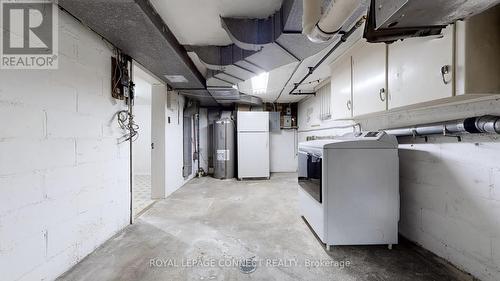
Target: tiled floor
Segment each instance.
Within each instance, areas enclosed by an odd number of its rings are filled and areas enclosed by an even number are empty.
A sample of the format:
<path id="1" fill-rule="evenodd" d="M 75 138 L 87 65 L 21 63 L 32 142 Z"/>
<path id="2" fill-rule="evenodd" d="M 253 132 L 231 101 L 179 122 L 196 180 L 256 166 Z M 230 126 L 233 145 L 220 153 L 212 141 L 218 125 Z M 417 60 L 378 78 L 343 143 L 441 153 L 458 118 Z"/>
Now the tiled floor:
<path id="1" fill-rule="evenodd" d="M 133 212 L 134 218 L 142 211 L 156 201 L 151 199 L 151 175 L 134 175 L 133 198 Z"/>

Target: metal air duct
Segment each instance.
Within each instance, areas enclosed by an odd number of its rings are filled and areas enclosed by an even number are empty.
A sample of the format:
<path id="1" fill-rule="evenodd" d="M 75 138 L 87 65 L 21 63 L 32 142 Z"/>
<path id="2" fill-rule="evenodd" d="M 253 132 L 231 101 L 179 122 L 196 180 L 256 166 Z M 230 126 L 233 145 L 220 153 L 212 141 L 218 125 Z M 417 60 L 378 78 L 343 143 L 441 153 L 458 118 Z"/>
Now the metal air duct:
<path id="1" fill-rule="evenodd" d="M 202 106 L 206 103 L 207 95 L 210 99 L 214 99 L 218 104 L 223 106 L 227 106 L 235 104 L 242 104 L 254 106 L 260 106 L 263 102 L 261 98 L 244 94 L 239 92 L 238 90 L 231 87 L 207 87 L 207 89 L 193 90 L 183 91 L 185 90 L 180 90 L 179 92 L 186 96 L 199 101 Z"/>
<path id="2" fill-rule="evenodd" d="M 234 44 L 227 46 L 184 46 L 188 51 L 196 53 L 197 57 L 208 69 L 218 71 L 209 73 L 207 80 L 207 85 L 229 86 L 250 78 L 263 72 L 268 72 L 279 67 L 292 63 L 302 61 L 316 54 L 329 46 L 331 42 L 312 43 L 302 31 L 303 0 L 284 0 L 280 10 L 269 17 L 260 19 L 250 18 L 237 18 L 221 17 L 221 25 L 226 31 Z M 351 17 L 343 20 L 345 33 L 359 18 L 365 14 L 367 6 L 358 5 Z M 320 0 L 322 6 L 328 6 L 332 0 Z"/>
<path id="3" fill-rule="evenodd" d="M 276 49 L 275 56 L 279 53 L 292 62 L 302 60 L 317 53 L 326 47 L 329 44 L 320 45 L 314 44 L 309 41 L 306 36 L 302 34 L 302 28 L 298 22 L 301 22 L 303 11 L 302 0 L 285 0 L 280 10 L 275 13 L 270 17 L 262 19 L 240 18 L 233 18 L 225 17 L 221 18 L 222 26 L 227 32 L 234 44 L 245 50 L 262 51 L 266 49 Z M 266 59 L 273 59 L 271 56 Z"/>
<path id="4" fill-rule="evenodd" d="M 397 0 L 370 0 L 371 4 L 364 36 L 368 41 L 373 43 L 382 42 L 391 43 L 395 41 L 413 37 L 435 36 L 440 34 L 442 29 L 458 20 L 462 20 L 482 12 L 500 3 L 500 0 Z"/>
<path id="5" fill-rule="evenodd" d="M 59 6 L 118 48 L 129 55 L 136 61 L 165 82 L 174 89 L 200 101 L 202 106 L 218 106 L 216 100 L 210 96 L 210 92 L 206 90 L 206 81 L 187 54 L 184 47 L 180 44 L 148 0 L 122 0 L 118 1 L 100 0 L 89 0 L 85 1 L 75 0 L 58 0 Z"/>
<path id="6" fill-rule="evenodd" d="M 227 73 L 233 74 L 234 68 L 245 69 L 249 73 L 257 74 L 265 71 L 269 71 L 284 65 L 305 59 L 323 50 L 328 44 L 315 44 L 311 42 L 302 33 L 301 21 L 302 17 L 302 0 L 284 0 L 281 9 L 269 17 L 264 19 L 223 17 L 220 21 L 222 25 L 235 45 L 223 46 L 189 46 L 185 49 L 196 53 L 200 59 L 209 69 L 218 70 L 224 68 Z"/>
<path id="7" fill-rule="evenodd" d="M 200 59 L 209 69 L 216 70 L 220 70 L 225 67 L 235 64 L 246 59 L 250 56 L 256 53 L 258 51 L 246 50 L 242 49 L 233 44 L 226 46 L 184 46 L 185 50 L 189 52 L 195 52 Z M 251 72 L 252 70 L 244 68 L 246 70 Z"/>
<path id="8" fill-rule="evenodd" d="M 58 0 L 59 5 L 90 28 L 129 55 L 140 64 L 174 88 L 205 88 L 205 80 L 180 44 L 148 0 L 124 0 L 120 1 L 98 0 Z M 183 79 L 172 81 L 166 77 L 178 77 Z"/>
<path id="9" fill-rule="evenodd" d="M 359 8 L 363 3 L 363 1 L 357 0 L 332 0 L 325 12 L 321 15 L 322 5 L 322 0 L 303 0 L 303 8 L 304 12 L 303 19 L 303 32 L 312 42 L 319 43 L 327 42 L 340 32 L 352 16 Z"/>

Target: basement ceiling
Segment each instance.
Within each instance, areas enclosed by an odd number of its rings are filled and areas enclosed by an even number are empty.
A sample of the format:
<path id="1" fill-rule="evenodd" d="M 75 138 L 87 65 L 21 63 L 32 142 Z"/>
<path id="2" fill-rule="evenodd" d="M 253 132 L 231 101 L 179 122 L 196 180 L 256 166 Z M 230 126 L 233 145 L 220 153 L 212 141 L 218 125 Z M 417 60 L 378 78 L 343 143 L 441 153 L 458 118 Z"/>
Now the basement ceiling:
<path id="1" fill-rule="evenodd" d="M 189 0 L 150 0 L 153 6 L 180 43 L 188 51 L 188 55 L 207 80 L 207 87 L 230 87 L 237 84 L 240 93 L 257 96 L 266 102 L 297 102 L 307 96 L 288 95 L 294 83 L 302 77 L 298 76 L 310 66 L 321 59 L 323 52 L 330 44 L 315 44 L 308 41 L 304 36 L 300 35 L 302 18 L 302 0 Z M 246 44 L 240 45 L 230 33 L 226 24 L 232 20 L 247 19 L 258 19 L 265 20 L 278 15 L 278 20 L 287 19 L 284 23 L 284 32 L 292 32 L 275 39 L 279 44 L 267 43 L 256 48 L 261 49 L 258 53 L 245 48 Z M 269 81 L 266 92 L 257 94 L 253 92 L 251 78 L 264 70 L 269 72 Z M 312 75 L 311 79 L 322 81 L 329 78 L 329 74 L 323 71 L 316 75 Z M 310 83 L 299 88 L 303 91 L 313 92 L 318 83 Z M 232 48 L 233 53 L 218 57 L 208 53 L 217 54 L 228 51 L 214 48 L 227 48 Z M 242 56 L 231 63 L 226 63 L 228 58 Z M 226 62 L 218 67 L 216 62 L 220 60 L 226 59 Z M 241 23 L 236 23 L 234 27 L 238 28 Z M 282 5 L 289 5 L 283 11 Z"/>
<path id="2" fill-rule="evenodd" d="M 322 46 L 320 50 L 313 55 L 304 56 L 302 60 L 281 66 L 269 71 L 269 82 L 266 93 L 256 94 L 266 102 L 275 102 L 282 103 L 297 102 L 312 95 L 295 95 L 291 94 L 295 84 L 299 82 L 309 71 L 309 68 L 318 64 L 339 41 L 341 37 L 337 36 Z M 349 49 L 354 44 L 362 38 L 364 26 L 361 26 L 342 44 L 332 53 L 323 62 L 293 93 L 314 93 L 323 85 L 330 80 L 330 64 Z M 366 2 L 362 3 L 351 17 L 347 20 L 347 24 L 343 27 L 343 31 L 347 31 L 351 26 L 365 15 L 367 7 Z M 251 80 L 249 79 L 237 84 L 240 91 L 248 94 L 252 94 Z M 291 45 L 304 48 L 303 42 Z M 301 19 L 301 15 L 294 17 Z"/>
<path id="3" fill-rule="evenodd" d="M 82 1 L 78 0 L 58 0 L 59 5 L 97 33 L 105 38 L 154 74 L 170 84 L 173 88 L 203 88 L 206 82 L 203 76 L 197 71 L 196 67 L 184 50 L 154 11 L 147 0 L 123 0 L 119 1 L 93 0 Z M 188 82 L 175 83 L 169 82 L 166 76 L 182 75 Z"/>
<path id="4" fill-rule="evenodd" d="M 123 0 L 117 1 L 95 0 L 82 1 L 76 0 L 60 0 L 59 4 L 88 26 L 128 54 L 157 77 L 184 94 L 195 97 L 205 106 L 213 106 L 225 104 L 239 92 L 232 88 L 236 84 L 242 94 L 253 95 L 267 102 L 295 102 L 305 97 L 289 95 L 293 85 L 301 79 L 303 73 L 316 64 L 338 39 L 322 44 L 311 43 L 301 32 L 302 10 L 302 0 L 161 0 Z M 302 91 L 313 92 L 318 83 L 309 81 L 330 79 L 327 67 L 325 72 L 319 69 L 298 89 Z M 269 81 L 266 91 L 255 92 L 252 88 L 251 78 L 263 72 L 269 72 Z M 182 75 L 188 81 L 182 82 L 168 79 L 173 75 Z M 355 16 L 356 20 L 366 12 L 361 9 Z M 349 19 L 345 28 L 354 23 Z M 259 101 L 250 98 L 248 102 Z"/>
<path id="5" fill-rule="evenodd" d="M 282 0 L 151 0 L 152 4 L 176 37 L 179 42 L 183 45 L 228 45 L 232 43 L 226 31 L 222 28 L 220 18 L 223 17 L 248 18 L 266 18 L 281 8 Z"/>
<path id="6" fill-rule="evenodd" d="M 326 48 L 317 54 L 306 59 L 301 62 L 292 63 L 275 69 L 269 72 L 269 81 L 266 93 L 255 95 L 261 98 L 266 102 L 272 102 L 287 103 L 296 102 L 311 96 L 305 95 L 290 95 L 289 93 L 293 88 L 294 84 L 301 80 L 308 72 L 308 68 L 313 66 L 320 61 L 323 56 L 339 41 L 335 40 Z M 357 31 L 352 34 L 347 41 L 343 44 L 332 54 L 324 62 L 314 73 L 307 78 L 304 82 L 295 92 L 301 91 L 307 93 L 315 91 L 324 84 L 325 80 L 330 80 L 330 65 L 341 56 L 352 46 L 357 42 L 362 39 L 363 31 L 364 27 L 360 27 Z M 237 84 L 239 89 L 243 93 L 252 94 L 251 80 L 247 80 Z"/>

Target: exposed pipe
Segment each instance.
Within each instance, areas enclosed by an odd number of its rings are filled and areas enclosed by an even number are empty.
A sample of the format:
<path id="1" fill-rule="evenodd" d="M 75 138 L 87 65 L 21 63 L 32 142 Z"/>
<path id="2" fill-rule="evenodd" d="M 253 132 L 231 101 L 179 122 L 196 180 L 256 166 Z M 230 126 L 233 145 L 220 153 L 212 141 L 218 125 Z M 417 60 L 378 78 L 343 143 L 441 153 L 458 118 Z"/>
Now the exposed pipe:
<path id="1" fill-rule="evenodd" d="M 321 0 L 303 0 L 303 12 L 302 33 L 305 34 L 311 34 L 313 31 L 316 25 L 319 21 L 321 17 L 321 6 L 323 1 Z"/>
<path id="2" fill-rule="evenodd" d="M 486 133 L 495 134 L 500 134 L 500 116 L 484 115 L 486 116 L 473 117 L 464 119 L 449 121 L 441 123 L 436 123 L 395 129 L 385 130 L 387 134 L 398 136 L 420 136 L 441 134 L 445 135 L 450 134 L 471 133 L 472 134 Z"/>
<path id="3" fill-rule="evenodd" d="M 312 42 L 319 43 L 326 42 L 336 35 L 339 34 L 344 24 L 360 5 L 362 1 L 356 0 L 332 0 L 329 6 L 323 16 L 321 13 L 322 0 L 303 0 L 303 32 Z"/>
<path id="4" fill-rule="evenodd" d="M 362 130 L 360 122 L 355 124 L 347 125 L 331 126 L 318 128 L 314 129 L 298 130 L 298 133 L 312 132 L 317 131 L 329 130 L 334 129 L 344 129 L 353 128 L 353 132 L 361 132 Z"/>
<path id="5" fill-rule="evenodd" d="M 200 174 L 201 165 L 200 164 L 200 107 L 197 108 L 197 112 L 194 116 L 195 120 L 195 131 L 196 141 L 195 146 L 197 162 L 197 176 L 201 175 Z"/>
<path id="6" fill-rule="evenodd" d="M 347 32 L 344 33 L 340 39 L 313 67 L 308 67 L 309 71 L 308 72 L 298 83 L 294 83 L 294 87 L 293 88 L 289 93 L 289 94 L 293 94 L 293 93 L 309 76 L 313 74 L 316 69 L 342 44 L 347 41 L 348 38 L 360 27 L 361 27 L 364 22 L 366 18 L 367 17 L 363 17 L 357 21 L 354 26 L 350 28 Z"/>
<path id="7" fill-rule="evenodd" d="M 277 102 L 285 90 L 286 87 L 292 79 L 296 73 L 298 69 L 299 69 L 303 62 L 304 61 L 300 61 L 296 66 L 286 82 L 281 90 L 279 94 L 274 101 L 274 103 L 278 103 Z"/>
<path id="8" fill-rule="evenodd" d="M 129 96 L 127 100 L 128 109 L 129 115 L 129 124 L 130 124 L 129 128 L 130 132 L 129 147 L 129 184 L 130 200 L 129 204 L 130 204 L 129 224 L 133 224 L 133 141 L 134 141 L 132 132 L 133 128 L 132 127 L 134 123 L 133 120 L 134 116 L 133 114 L 133 110 L 135 95 L 135 85 L 133 81 L 133 76 L 134 66 L 131 57 L 127 56 L 127 64 L 130 63 L 129 78 L 130 79 L 129 84 Z"/>

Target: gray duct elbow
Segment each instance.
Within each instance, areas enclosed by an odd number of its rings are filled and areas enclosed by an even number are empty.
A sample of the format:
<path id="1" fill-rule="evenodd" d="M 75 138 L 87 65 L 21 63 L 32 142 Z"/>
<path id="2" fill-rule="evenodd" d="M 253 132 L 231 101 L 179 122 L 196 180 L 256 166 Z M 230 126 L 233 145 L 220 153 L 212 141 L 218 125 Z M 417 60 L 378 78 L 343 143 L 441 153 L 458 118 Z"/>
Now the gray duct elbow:
<path id="1" fill-rule="evenodd" d="M 477 118 L 475 122 L 475 126 L 477 130 L 481 133 L 493 133 L 500 134 L 500 117 L 496 116 L 486 115 L 487 116 L 482 116 Z"/>
<path id="2" fill-rule="evenodd" d="M 360 5 L 362 1 L 356 0 L 332 0 L 329 6 L 323 14 L 321 12 L 321 6 L 323 1 L 319 0 L 303 0 L 303 34 L 307 35 L 308 39 L 313 42 L 318 43 L 326 42 L 339 33 L 344 24 Z"/>

